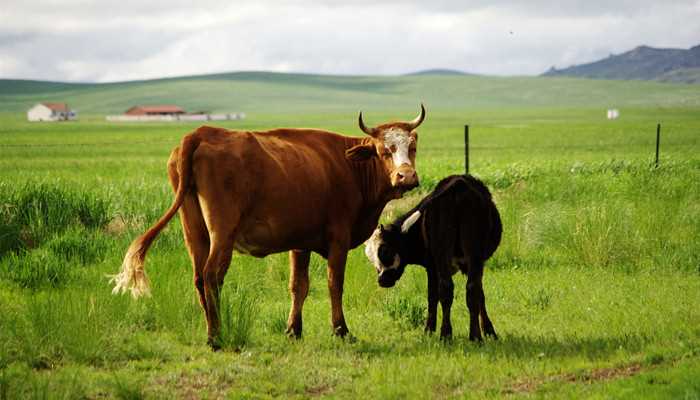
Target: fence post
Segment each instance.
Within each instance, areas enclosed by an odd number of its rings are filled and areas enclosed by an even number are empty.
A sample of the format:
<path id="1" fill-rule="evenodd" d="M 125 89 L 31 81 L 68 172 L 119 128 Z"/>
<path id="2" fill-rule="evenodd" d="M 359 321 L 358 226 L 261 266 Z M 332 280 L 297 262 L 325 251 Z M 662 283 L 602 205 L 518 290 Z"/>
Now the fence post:
<path id="1" fill-rule="evenodd" d="M 465 174 L 469 174 L 469 125 L 464 125 L 464 129 L 465 157 Z"/>
<path id="2" fill-rule="evenodd" d="M 661 124 L 657 122 L 656 142 L 655 162 L 655 168 L 659 168 L 659 154 L 660 136 Z"/>

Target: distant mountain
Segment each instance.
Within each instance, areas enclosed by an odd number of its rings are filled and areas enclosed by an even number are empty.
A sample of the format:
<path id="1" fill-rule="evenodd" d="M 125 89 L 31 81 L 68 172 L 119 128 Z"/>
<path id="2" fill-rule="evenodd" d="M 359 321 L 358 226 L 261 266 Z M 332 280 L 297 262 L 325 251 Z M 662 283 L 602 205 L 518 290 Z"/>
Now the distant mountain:
<path id="1" fill-rule="evenodd" d="M 617 55 L 611 55 L 606 58 L 592 63 L 577 65 L 562 69 L 552 68 L 542 76 L 563 76 L 600 79 L 616 79 L 627 80 L 631 79 L 644 80 L 653 80 L 690 83 L 700 83 L 700 45 L 687 49 L 668 49 L 640 46 L 630 51 Z"/>
<path id="2" fill-rule="evenodd" d="M 452 69 L 426 69 L 428 70 L 423 70 L 405 74 L 405 76 L 411 76 L 432 75 L 474 75 L 472 74 L 461 71 Z"/>

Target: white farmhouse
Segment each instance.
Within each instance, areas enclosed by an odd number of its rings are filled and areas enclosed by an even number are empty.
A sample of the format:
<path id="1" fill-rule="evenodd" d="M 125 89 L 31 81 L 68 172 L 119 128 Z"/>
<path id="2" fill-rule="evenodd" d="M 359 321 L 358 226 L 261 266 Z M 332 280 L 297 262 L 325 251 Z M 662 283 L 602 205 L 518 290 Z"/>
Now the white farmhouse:
<path id="1" fill-rule="evenodd" d="M 68 106 L 64 103 L 38 103 L 27 111 L 27 115 L 28 121 L 60 121 L 75 120 L 77 116 L 76 112 L 68 108 Z"/>

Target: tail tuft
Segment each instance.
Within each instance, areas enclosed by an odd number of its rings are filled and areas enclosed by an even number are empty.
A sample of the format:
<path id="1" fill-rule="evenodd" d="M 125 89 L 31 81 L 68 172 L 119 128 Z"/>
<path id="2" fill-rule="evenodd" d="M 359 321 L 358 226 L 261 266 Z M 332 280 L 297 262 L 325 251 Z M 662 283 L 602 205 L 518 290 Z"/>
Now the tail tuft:
<path id="1" fill-rule="evenodd" d="M 121 271 L 116 275 L 110 276 L 110 283 L 114 283 L 113 294 L 122 294 L 129 291 L 134 299 L 143 296 L 150 296 L 150 284 L 144 268 L 144 252 L 139 248 L 138 243 L 134 243 L 127 252 L 123 261 Z"/>

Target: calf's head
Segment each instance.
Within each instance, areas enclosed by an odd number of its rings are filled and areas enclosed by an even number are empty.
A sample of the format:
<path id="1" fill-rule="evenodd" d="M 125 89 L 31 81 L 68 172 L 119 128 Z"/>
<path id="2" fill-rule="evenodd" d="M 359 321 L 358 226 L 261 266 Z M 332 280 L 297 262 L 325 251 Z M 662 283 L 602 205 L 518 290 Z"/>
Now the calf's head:
<path id="1" fill-rule="evenodd" d="M 415 129 L 424 121 L 426 112 L 421 103 L 421 112 L 416 118 L 410 121 L 385 123 L 376 127 L 367 127 L 364 123 L 361 111 L 358 120 L 360 129 L 372 138 L 372 140 L 348 149 L 345 156 L 354 161 L 365 161 L 376 157 L 380 159 L 394 189 L 396 189 L 397 197 L 419 185 L 419 181 L 415 168 L 415 159 L 418 135 Z"/>
<path id="2" fill-rule="evenodd" d="M 377 271 L 379 285 L 386 288 L 393 287 L 403 274 L 407 261 L 401 257 L 405 253 L 405 249 L 407 245 L 403 236 L 416 221 L 420 216 L 420 212 L 417 211 L 404 221 L 400 228 L 395 225 L 390 225 L 386 229 L 382 224 L 374 231 L 372 235 L 365 244 L 365 254 Z"/>

